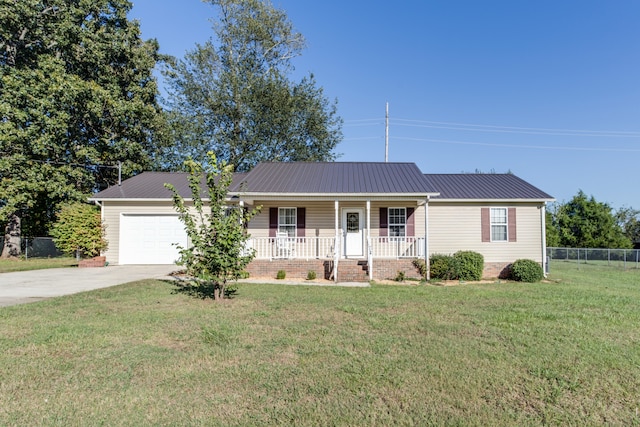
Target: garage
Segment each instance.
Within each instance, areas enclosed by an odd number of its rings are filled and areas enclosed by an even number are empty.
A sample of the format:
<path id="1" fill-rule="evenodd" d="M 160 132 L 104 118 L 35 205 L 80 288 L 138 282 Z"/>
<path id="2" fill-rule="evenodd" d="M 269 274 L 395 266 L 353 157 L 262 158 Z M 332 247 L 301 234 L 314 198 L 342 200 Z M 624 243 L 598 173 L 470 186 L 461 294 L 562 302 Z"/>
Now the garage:
<path id="1" fill-rule="evenodd" d="M 188 240 L 184 226 L 180 221 L 178 215 L 163 214 L 121 214 L 120 220 L 119 249 L 119 264 L 172 264 L 178 259 L 179 253 L 176 243 L 186 248 Z"/>

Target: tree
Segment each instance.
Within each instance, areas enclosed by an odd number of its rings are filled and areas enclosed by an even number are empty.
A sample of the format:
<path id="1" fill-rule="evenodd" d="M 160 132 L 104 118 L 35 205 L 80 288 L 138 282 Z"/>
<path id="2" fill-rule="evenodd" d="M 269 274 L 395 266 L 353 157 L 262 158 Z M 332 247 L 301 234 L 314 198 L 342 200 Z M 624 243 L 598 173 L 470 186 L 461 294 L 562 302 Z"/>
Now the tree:
<path id="1" fill-rule="evenodd" d="M 163 116 L 156 99 L 157 85 L 152 71 L 159 58 L 156 41 L 141 41 L 139 24 L 126 19 L 132 4 L 126 0 L 23 0 L 2 2 L 0 6 L 0 224 L 8 224 L 5 234 L 19 240 L 21 229 L 46 234 L 61 202 L 85 199 L 92 191 L 115 183 L 118 175 L 114 166 L 122 160 L 122 171 L 125 176 L 150 167 L 156 151 L 155 138 L 163 129 Z M 4 250 L 3 255 L 16 255 L 20 252 Z"/>
<path id="2" fill-rule="evenodd" d="M 102 223 L 100 211 L 94 206 L 79 202 L 74 202 L 62 206 L 58 215 L 58 221 L 52 226 L 51 234 L 54 239 L 57 248 L 65 254 L 76 255 L 83 258 L 90 257 L 99 256 L 102 250 L 107 249 L 107 242 L 104 237 L 105 233 L 104 227 Z"/>
<path id="3" fill-rule="evenodd" d="M 304 37 L 296 32 L 284 12 L 273 7 L 267 0 L 206 0 L 219 9 L 219 20 L 214 27 L 215 38 L 187 53 L 184 60 L 176 61 L 164 71 L 169 87 L 168 107 L 174 145 L 165 152 L 165 167 L 177 168 L 185 157 L 189 157 L 201 162 L 208 160 L 204 154 L 211 150 L 220 158 L 234 165 L 238 171 L 245 171 L 262 161 L 327 161 L 335 159 L 334 149 L 342 137 L 341 129 L 342 121 L 337 115 L 337 105 L 326 100 L 312 73 L 297 83 L 288 79 L 287 74 L 292 70 L 291 59 L 299 55 L 304 47 Z"/>
<path id="4" fill-rule="evenodd" d="M 593 196 L 588 198 L 581 189 L 575 197 L 569 202 L 558 207 L 555 216 L 555 221 L 559 235 L 559 242 L 561 246 L 583 248 L 628 248 L 632 247 L 631 241 L 625 236 L 613 213 L 611 207 L 605 203 L 597 202 Z"/>
<path id="5" fill-rule="evenodd" d="M 554 213 L 550 210 L 546 210 L 545 215 L 546 241 L 546 247 L 557 247 L 561 246 L 560 241 L 560 237 L 558 228 L 556 222 Z"/>
<path id="6" fill-rule="evenodd" d="M 187 274 L 193 278 L 192 286 L 200 296 L 212 296 L 217 300 L 224 299 L 228 281 L 241 278 L 245 268 L 255 256 L 255 251 L 247 249 L 246 244 L 249 237 L 244 226 L 258 213 L 259 209 L 247 210 L 239 206 L 231 206 L 227 204 L 228 190 L 233 178 L 233 167 L 224 161 L 218 161 L 215 155 L 209 151 L 207 161 L 204 166 L 190 159 L 185 162 L 185 167 L 189 172 L 188 180 L 191 193 L 191 200 L 188 204 L 172 184 L 164 184 L 172 192 L 174 206 L 184 224 L 191 246 L 186 248 L 178 246 L 180 253 L 178 264 L 186 267 Z M 203 175 L 206 181 L 206 190 L 200 189 Z M 203 201 L 202 193 L 208 195 L 208 202 Z"/>
<path id="7" fill-rule="evenodd" d="M 622 229 L 625 236 L 633 243 L 636 248 L 640 248 L 640 210 L 637 210 L 630 207 L 624 207 L 616 211 L 616 219 L 619 225 Z"/>

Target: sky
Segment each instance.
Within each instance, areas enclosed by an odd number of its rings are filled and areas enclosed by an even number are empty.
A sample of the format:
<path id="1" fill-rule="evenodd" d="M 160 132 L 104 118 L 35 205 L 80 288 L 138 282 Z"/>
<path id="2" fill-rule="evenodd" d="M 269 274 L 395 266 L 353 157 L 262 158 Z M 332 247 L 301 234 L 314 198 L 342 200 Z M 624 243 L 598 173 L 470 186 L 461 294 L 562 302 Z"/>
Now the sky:
<path id="1" fill-rule="evenodd" d="M 640 8 L 638 0 L 539 0 L 535 1 L 491 0 L 384 0 L 272 0 L 274 6 L 285 11 L 293 25 L 306 38 L 306 49 L 293 62 L 295 69 L 289 78 L 297 81 L 312 72 L 328 99 L 338 101 L 338 114 L 344 119 L 343 140 L 337 147 L 338 161 L 385 161 L 385 105 L 389 103 L 389 162 L 415 162 L 424 173 L 511 172 L 553 196 L 560 203 L 567 202 L 581 190 L 616 209 L 623 207 L 640 208 Z M 161 52 L 178 57 L 214 36 L 211 27 L 217 9 L 198 0 L 135 0 L 129 17 L 140 21 L 143 39 L 157 38 Z"/>

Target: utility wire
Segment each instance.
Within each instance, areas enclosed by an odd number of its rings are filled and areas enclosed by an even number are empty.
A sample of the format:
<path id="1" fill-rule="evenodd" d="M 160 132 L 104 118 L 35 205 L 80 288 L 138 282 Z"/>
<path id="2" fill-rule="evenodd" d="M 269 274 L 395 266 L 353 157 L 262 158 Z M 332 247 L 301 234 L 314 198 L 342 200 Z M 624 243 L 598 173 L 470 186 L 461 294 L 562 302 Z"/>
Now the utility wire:
<path id="1" fill-rule="evenodd" d="M 552 146 L 526 145 L 509 144 L 489 143 L 472 142 L 424 138 L 400 137 L 396 137 L 393 139 L 400 140 L 423 142 L 430 142 L 463 145 L 488 146 L 498 147 L 519 148 L 539 149 L 552 150 L 560 150 L 583 151 L 616 152 L 640 152 L 640 149 L 610 148 L 584 147 Z"/>

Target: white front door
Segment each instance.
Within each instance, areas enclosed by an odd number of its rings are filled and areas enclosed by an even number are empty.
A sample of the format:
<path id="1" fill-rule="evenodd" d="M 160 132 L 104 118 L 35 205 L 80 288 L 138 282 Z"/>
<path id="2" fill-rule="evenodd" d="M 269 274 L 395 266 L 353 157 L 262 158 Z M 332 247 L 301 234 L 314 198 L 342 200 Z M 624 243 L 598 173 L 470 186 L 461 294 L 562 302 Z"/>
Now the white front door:
<path id="1" fill-rule="evenodd" d="M 364 234 L 363 230 L 364 216 L 364 210 L 355 208 L 344 208 L 342 216 L 342 220 L 344 235 L 344 253 L 346 257 L 362 257 L 364 254 L 363 248 Z"/>

